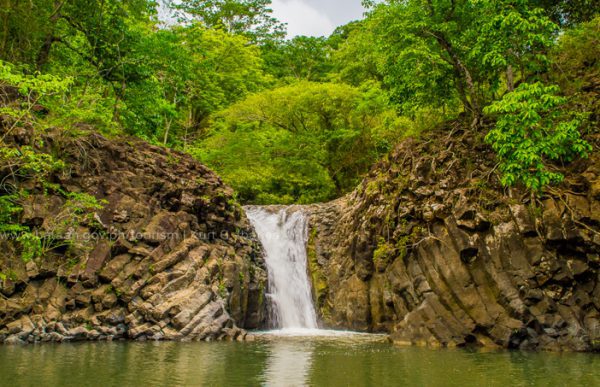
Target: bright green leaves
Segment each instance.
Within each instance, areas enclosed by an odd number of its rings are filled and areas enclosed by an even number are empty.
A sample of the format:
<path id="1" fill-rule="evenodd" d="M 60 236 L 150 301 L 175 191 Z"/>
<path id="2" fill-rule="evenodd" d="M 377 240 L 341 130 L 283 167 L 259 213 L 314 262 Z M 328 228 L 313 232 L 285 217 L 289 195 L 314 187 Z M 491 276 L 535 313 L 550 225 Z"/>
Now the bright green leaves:
<path id="1" fill-rule="evenodd" d="M 351 36 L 347 43 L 353 47 L 342 46 L 340 52 L 356 52 L 357 42 L 365 44 L 361 55 L 354 55 L 354 60 L 366 57 L 375 58 L 370 62 L 376 65 L 376 72 L 395 102 L 405 114 L 429 108 L 454 111 L 462 104 L 462 110 L 477 118 L 481 113 L 481 108 L 495 99 L 499 93 L 547 68 L 546 50 L 552 45 L 556 36 L 557 26 L 539 9 L 535 9 L 527 0 L 459 0 L 455 1 L 439 0 L 428 1 L 414 0 L 401 1 L 390 0 L 372 5 L 372 11 L 362 25 L 359 36 Z M 350 71 L 356 71 L 356 65 L 349 65 L 341 70 L 342 75 Z M 362 65 L 360 71 L 370 68 Z M 362 35 L 364 42 L 357 38 Z"/>
<path id="2" fill-rule="evenodd" d="M 33 123 L 33 109 L 36 104 L 43 102 L 48 102 L 48 98 L 52 96 L 63 94 L 67 91 L 72 82 L 71 78 L 66 78 L 62 79 L 53 75 L 36 73 L 33 75 L 23 75 L 17 71 L 13 65 L 0 60 L 0 87 L 14 87 L 24 98 L 20 98 L 14 101 L 6 101 L 6 103 L 0 106 L 0 114 L 4 116 L 6 130 L 0 137 L 0 142 L 14 127 L 23 125 L 26 122 Z"/>
<path id="3" fill-rule="evenodd" d="M 542 9 L 532 8 L 528 1 L 523 0 L 513 1 L 500 1 L 478 0 L 477 4 L 481 12 L 475 24 L 476 29 L 470 32 L 473 36 L 474 44 L 469 53 L 469 60 L 478 64 L 480 70 L 494 74 L 502 74 L 509 66 L 513 66 L 516 71 L 536 72 L 544 69 L 549 64 L 546 55 L 546 51 L 553 43 L 559 27 L 547 17 Z M 522 72 L 519 76 L 525 76 Z"/>
<path id="4" fill-rule="evenodd" d="M 365 91 L 342 84 L 302 82 L 252 95 L 216 116 L 209 136 L 196 144 L 192 151 L 194 155 L 214 169 L 239 192 L 240 199 L 246 202 L 265 204 L 280 203 L 310 203 L 332 199 L 354 188 L 361 176 L 401 135 L 397 125 L 398 119 L 379 93 L 373 90 Z"/>
<path id="5" fill-rule="evenodd" d="M 460 55 L 462 31 L 468 21 L 460 20 L 466 12 L 462 10 L 451 16 L 443 1 L 431 1 L 432 11 L 428 11 L 420 0 L 402 2 L 394 1 L 376 6 L 359 30 L 352 35 L 348 43 L 361 46 L 366 53 L 357 53 L 354 47 L 342 46 L 341 52 L 354 53 L 354 60 L 364 57 L 372 58 L 376 66 L 377 77 L 389 92 L 392 99 L 404 113 L 410 114 L 426 108 L 438 108 L 443 109 L 456 106 L 459 99 L 459 93 L 465 93 L 464 87 L 457 88 L 464 76 L 457 71 L 453 65 L 456 61 L 451 57 L 446 49 L 440 45 L 435 36 L 442 37 L 458 47 L 450 49 L 454 54 Z M 341 71 L 346 78 L 346 73 L 360 71 L 367 74 L 373 74 L 373 69 L 366 64 L 357 69 L 356 64 L 351 64 Z M 458 6 L 463 8 L 464 2 L 458 1 Z"/>
<path id="6" fill-rule="evenodd" d="M 37 179 L 39 181 L 44 180 L 50 173 L 64 168 L 64 163 L 48 154 L 39 152 L 28 146 L 21 147 L 20 149 L 3 146 L 0 149 L 0 165 L 4 168 L 10 169 L 10 177 L 15 178 Z"/>
<path id="7" fill-rule="evenodd" d="M 22 211 L 22 202 L 29 196 L 26 191 L 18 188 L 16 182 L 22 179 L 30 179 L 38 183 L 44 183 L 49 173 L 63 168 L 63 163 L 54 159 L 51 155 L 37 152 L 32 147 L 23 147 L 19 149 L 3 146 L 0 150 L 0 176 L 4 182 L 0 192 L 0 231 L 3 237 L 13 237 L 22 246 L 22 259 L 29 260 L 38 254 L 39 238 L 31 232 L 30 228 L 20 223 L 19 216 Z"/>
<path id="8" fill-rule="evenodd" d="M 271 0 L 182 0 L 180 1 L 169 1 L 172 7 L 180 11 L 180 19 L 185 20 L 191 19 L 201 22 L 205 27 L 213 29 L 221 29 L 229 33 L 242 35 L 254 42 L 260 42 L 277 40 L 285 36 L 285 25 L 280 22 L 272 16 Z"/>
<path id="9" fill-rule="evenodd" d="M 568 112 L 561 109 L 566 102 L 565 98 L 558 96 L 558 86 L 546 86 L 539 82 L 533 84 L 523 83 L 513 92 L 506 94 L 502 100 L 495 102 L 485 109 L 486 113 L 499 116 L 495 126 L 485 138 L 497 153 L 499 159 L 503 185 L 511 186 L 521 182 L 530 190 L 540 192 L 547 184 L 560 182 L 563 176 L 549 166 L 548 160 L 572 161 L 575 157 L 587 157 L 592 148 L 587 142 L 582 139 L 578 129 L 582 118 L 569 116 Z"/>
<path id="10" fill-rule="evenodd" d="M 4 91 L 13 88 L 21 94 L 5 100 L 1 112 L 4 132 L 0 134 L 0 192 L 0 229 L 1 237 L 14 239 L 20 245 L 23 260 L 28 260 L 40 257 L 46 252 L 60 246 L 71 245 L 75 242 L 66 235 L 69 230 L 77 228 L 80 224 L 93 222 L 92 213 L 100 209 L 101 205 L 93 196 L 81 193 L 67 193 L 57 184 L 53 182 L 52 176 L 65 168 L 65 163 L 42 150 L 44 144 L 37 136 L 37 130 L 33 132 L 34 139 L 31 146 L 8 146 L 3 139 L 17 125 L 37 126 L 33 109 L 39 103 L 52 104 L 51 97 L 64 98 L 72 83 L 70 79 L 63 79 L 50 75 L 35 74 L 31 76 L 20 75 L 13 67 L 0 61 L 0 86 Z M 43 235 L 32 226 L 22 223 L 21 218 L 24 202 L 31 200 L 35 193 L 46 195 L 49 191 L 66 199 L 58 215 L 51 217 L 53 235 Z"/>
<path id="11" fill-rule="evenodd" d="M 32 76 L 25 76 L 16 71 L 14 66 L 9 63 L 0 60 L 0 85 L 4 86 L 9 85 L 15 87 L 23 95 L 28 96 L 39 95 L 46 96 L 67 91 L 68 87 L 72 84 L 72 79 L 68 78 L 63 79 L 49 74 L 36 73 Z"/>
<path id="12" fill-rule="evenodd" d="M 332 68 L 331 54 L 333 50 L 328 39 L 323 37 L 315 37 L 299 36 L 289 40 L 278 42 L 271 42 L 260 46 L 265 63 L 265 69 L 267 73 L 271 74 L 280 80 L 293 82 L 298 80 L 319 81 L 326 81 Z"/>
<path id="13" fill-rule="evenodd" d="M 22 207 L 18 204 L 19 196 L 14 194 L 9 195 L 0 195 L 0 233 L 17 233 L 28 229 L 24 226 L 15 222 L 16 216 L 22 212 Z"/>
<path id="14" fill-rule="evenodd" d="M 267 78 L 263 74 L 259 48 L 249 43 L 248 39 L 243 36 L 230 34 L 222 30 L 204 28 L 198 22 L 187 26 L 163 31 L 152 36 L 144 50 L 150 72 L 156 74 L 143 83 L 138 83 L 129 89 L 127 101 L 129 109 L 137 113 L 132 119 L 131 129 L 135 128 L 135 133 L 149 139 L 171 145 L 185 145 L 186 134 L 204 125 L 209 115 L 218 111 L 241 99 L 248 94 L 262 89 L 267 82 Z M 149 112 L 147 106 L 157 107 Z"/>

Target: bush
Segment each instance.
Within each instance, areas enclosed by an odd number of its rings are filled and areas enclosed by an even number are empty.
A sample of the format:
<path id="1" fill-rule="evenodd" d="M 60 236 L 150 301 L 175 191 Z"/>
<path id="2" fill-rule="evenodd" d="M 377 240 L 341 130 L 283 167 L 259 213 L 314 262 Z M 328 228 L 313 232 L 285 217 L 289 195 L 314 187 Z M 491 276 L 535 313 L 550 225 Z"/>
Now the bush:
<path id="1" fill-rule="evenodd" d="M 25 261 L 43 256 L 47 252 L 61 246 L 72 246 L 75 242 L 67 233 L 84 223 L 91 224 L 93 212 L 101 208 L 101 204 L 93 196 L 82 193 L 69 193 L 56 184 L 52 183 L 52 175 L 65 167 L 64 162 L 51 155 L 40 150 L 44 145 L 39 136 L 40 123 L 34 111 L 38 103 L 47 102 L 49 98 L 65 93 L 70 84 L 70 80 L 47 75 L 36 74 L 32 76 L 26 76 L 18 73 L 13 66 L 0 61 L 0 88 L 6 89 L 11 88 L 18 90 L 20 95 L 15 95 L 13 99 L 6 99 L 0 107 L 0 117 L 3 130 L 0 135 L 0 233 L 16 241 L 20 245 L 21 255 Z M 53 235 L 42 235 L 29 226 L 22 223 L 20 217 L 23 210 L 23 204 L 34 191 L 45 193 L 51 192 L 63 196 L 66 200 L 59 213 L 53 220 Z M 27 126 L 33 129 L 32 145 L 17 146 L 13 143 L 6 143 L 5 138 L 14 128 Z M 0 278 L 5 277 L 0 272 Z"/>
<path id="2" fill-rule="evenodd" d="M 568 30 L 559 38 L 558 43 L 552 52 L 553 70 L 550 75 L 552 80 L 561 87 L 561 91 L 569 97 L 569 107 L 577 111 L 591 113 L 589 131 L 599 131 L 598 122 L 600 118 L 600 52 L 598 48 L 600 44 L 600 15 L 590 22 L 582 23 L 574 28 Z"/>
<path id="3" fill-rule="evenodd" d="M 508 187 L 522 182 L 529 189 L 539 192 L 548 184 L 559 182 L 563 179 L 562 174 L 549 170 L 548 161 L 553 160 L 571 161 L 577 157 L 587 157 L 592 148 L 582 137 L 578 129 L 583 119 L 582 115 L 572 114 L 563 108 L 567 99 L 557 95 L 559 88 L 555 86 L 546 86 L 539 82 L 533 84 L 523 83 L 513 92 L 506 94 L 502 100 L 495 102 L 485 109 L 486 113 L 499 115 L 495 126 L 486 137 L 486 141 L 491 144 L 498 156 L 502 173 L 502 184 Z"/>

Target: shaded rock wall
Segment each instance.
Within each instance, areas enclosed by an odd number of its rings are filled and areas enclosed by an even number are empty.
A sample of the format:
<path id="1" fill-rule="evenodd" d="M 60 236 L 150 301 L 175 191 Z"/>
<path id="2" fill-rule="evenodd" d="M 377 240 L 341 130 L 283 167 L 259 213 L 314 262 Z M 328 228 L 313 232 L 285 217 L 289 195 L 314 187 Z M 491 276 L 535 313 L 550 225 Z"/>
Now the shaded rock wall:
<path id="1" fill-rule="evenodd" d="M 89 223 L 82 224 L 74 233 L 79 237 L 73 245 L 47 249 L 41 258 L 25 263 L 20 259 L 19 244 L 9 240 L 0 241 L 0 270 L 9 277 L 0 283 L 0 341 L 13 342 L 113 339 L 173 339 L 190 340 L 243 339 L 246 333 L 241 328 L 258 328 L 265 322 L 264 293 L 267 279 L 260 249 L 242 209 L 233 198 L 232 192 L 212 172 L 185 155 L 130 139 L 108 140 L 98 135 L 71 138 L 58 134 L 44 137 L 44 150 L 64 160 L 67 167 L 50 178 L 68 192 L 86 192 L 106 202 Z M 22 222 L 41 232 L 56 231 L 56 221 L 64 216 L 64 195 L 52 192 L 44 194 L 43 189 L 30 181 L 21 181 L 33 193 L 23 207 Z M 15 147 L 30 143 L 28 136 L 22 132 L 12 140 Z"/>
<path id="2" fill-rule="evenodd" d="M 310 267 L 315 295 L 323 326 L 389 333 L 396 343 L 438 346 L 476 345 L 555 350 L 591 350 L 600 348 L 600 168 L 597 136 L 590 139 L 596 148 L 591 158 L 568 167 L 565 183 L 542 197 L 534 198 L 516 189 L 506 190 L 499 186 L 495 170 L 495 157 L 481 140 L 462 133 L 458 127 L 436 132 L 421 140 L 409 140 L 400 145 L 387 159 L 378 164 L 355 192 L 333 203 L 311 207 Z"/>

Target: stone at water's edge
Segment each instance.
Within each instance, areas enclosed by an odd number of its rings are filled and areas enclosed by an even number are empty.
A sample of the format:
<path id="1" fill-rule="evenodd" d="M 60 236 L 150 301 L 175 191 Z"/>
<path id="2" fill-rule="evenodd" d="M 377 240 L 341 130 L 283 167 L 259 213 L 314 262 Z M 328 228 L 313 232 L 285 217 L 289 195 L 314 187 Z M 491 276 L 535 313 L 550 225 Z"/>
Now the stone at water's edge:
<path id="1" fill-rule="evenodd" d="M 52 135 L 44 139 L 48 152 L 59 155 L 69 168 L 52 178 L 71 192 L 86 192 L 107 201 L 92 224 L 82 226 L 78 233 L 100 232 L 117 236 L 84 242 L 67 253 L 60 249 L 46 252 L 42 258 L 25 264 L 21 261 L 15 242 L 0 241 L 0 271 L 9 275 L 0 285 L 0 341 L 11 343 L 76 340 L 151 339 L 202 340 L 243 339 L 246 333 L 242 328 L 259 328 L 265 323 L 264 293 L 267 278 L 261 252 L 242 209 L 218 177 L 188 156 L 146 144 L 138 140 L 114 142 L 95 134 L 75 139 Z M 54 219 L 59 219 L 64 199 L 58 195 L 35 194 L 37 188 L 28 186 L 34 193 L 24 207 L 22 221 L 41 231 L 52 232 Z M 13 141 L 21 146 L 28 140 L 17 137 Z"/>
<path id="2" fill-rule="evenodd" d="M 326 327 L 391 333 L 392 340 L 400 344 L 443 346 L 481 345 L 493 347 L 585 351 L 600 349 L 600 161 L 597 136 L 591 139 L 596 148 L 590 159 L 578 162 L 565 171 L 568 181 L 532 205 L 530 196 L 519 190 L 502 190 L 494 176 L 495 156 L 486 146 L 474 146 L 480 142 L 462 133 L 450 135 L 449 131 L 433 133 L 421 141 L 409 140 L 399 146 L 388 159 L 378 164 L 355 192 L 333 203 L 306 207 L 312 212 L 308 257 L 318 312 Z"/>

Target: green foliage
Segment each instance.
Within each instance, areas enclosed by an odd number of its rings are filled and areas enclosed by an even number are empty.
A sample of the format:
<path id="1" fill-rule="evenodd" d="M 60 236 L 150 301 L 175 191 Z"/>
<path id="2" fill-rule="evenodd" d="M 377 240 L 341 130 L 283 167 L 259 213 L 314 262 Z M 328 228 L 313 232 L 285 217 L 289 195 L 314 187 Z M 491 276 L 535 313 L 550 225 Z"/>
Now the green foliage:
<path id="1" fill-rule="evenodd" d="M 385 238 L 379 238 L 377 247 L 373 253 L 373 263 L 377 266 L 385 262 L 394 254 L 395 250 L 394 246 L 388 242 Z"/>
<path id="2" fill-rule="evenodd" d="M 306 203 L 327 200 L 353 188 L 365 170 L 403 134 L 401 121 L 389 107 L 385 98 L 375 90 L 361 90 L 345 85 L 321 83 L 300 82 L 292 85 L 253 95 L 216 116 L 210 134 L 194 146 L 192 153 L 223 176 L 228 183 L 238 190 L 242 201 L 256 203 Z"/>
<path id="3" fill-rule="evenodd" d="M 180 1 L 171 1 L 171 6 L 179 12 L 180 19 L 185 20 L 191 19 L 199 21 L 208 28 L 223 29 L 229 33 L 243 35 L 255 42 L 261 42 L 280 39 L 285 35 L 285 26 L 272 16 L 271 0 L 182 0 Z"/>
<path id="4" fill-rule="evenodd" d="M 367 168 L 406 134 L 415 134 L 448 118 L 470 117 L 473 129 L 480 127 L 482 111 L 499 115 L 498 127 L 488 136 L 503 162 L 506 185 L 522 181 L 535 190 L 546 183 L 560 179 L 545 163 L 556 158 L 564 160 L 583 154 L 576 129 L 596 131 L 600 107 L 597 90 L 599 76 L 597 7 L 587 0 L 455 0 L 411 0 L 363 1 L 371 10 L 365 19 L 338 28 L 329 38 L 300 36 L 285 41 L 284 25 L 273 17 L 269 0 L 197 0 L 167 1 L 182 24 L 161 24 L 154 0 L 27 1 L 1 0 L 0 5 L 0 92 L 7 86 L 16 87 L 22 97 L 1 99 L 2 137 L 22 126 L 31 129 L 61 128 L 73 136 L 88 127 L 109 135 L 133 134 L 151 142 L 189 151 L 224 175 L 226 181 L 238 189 L 242 200 L 258 203 L 312 202 L 331 199 L 353 188 Z M 4 219 L 18 219 L 20 194 L 15 181 L 43 174 L 55 160 L 49 160 L 34 146 L 2 157 L 29 163 L 13 170 L 15 184 L 3 197 Z M 531 91 L 539 81 L 558 84 L 569 102 L 555 100 L 556 90 Z M 533 111 L 541 120 L 533 123 L 518 114 Z M 43 190 L 60 190 L 41 177 Z M 515 112 L 502 110 L 516 100 Z M 568 111 L 583 113 L 574 118 Z"/>
<path id="5" fill-rule="evenodd" d="M 50 175 L 64 167 L 64 163 L 48 154 L 37 151 L 30 147 L 15 148 L 3 147 L 0 151 L 0 176 L 4 183 L 0 190 L 0 232 L 6 237 L 14 238 L 21 246 L 22 258 L 26 261 L 43 256 L 47 252 L 63 246 L 73 246 L 78 242 L 72 232 L 82 224 L 93 225 L 94 221 L 94 212 L 103 208 L 101 203 L 93 196 L 83 193 L 66 193 L 59 187 L 49 182 Z M 50 234 L 41 233 L 20 222 L 23 203 L 29 199 L 30 195 L 27 191 L 18 188 L 20 181 L 31 181 L 43 189 L 45 194 L 48 190 L 53 190 L 65 197 L 66 201 L 56 216 L 48 220 L 52 230 Z"/>
<path id="6" fill-rule="evenodd" d="M 22 203 L 28 196 L 27 192 L 18 188 L 17 183 L 18 179 L 35 179 L 44 183 L 46 176 L 54 170 L 62 166 L 61 162 L 56 162 L 50 155 L 37 153 L 29 147 L 19 150 L 13 148 L 3 147 L 0 151 L 0 175 L 5 183 L 0 191 L 0 232 L 5 237 L 11 237 L 21 244 L 22 250 L 22 258 L 27 261 L 39 255 L 41 248 L 40 238 L 27 226 L 20 223 L 19 216 L 22 211 Z"/>
<path id="7" fill-rule="evenodd" d="M 49 174 L 64 167 L 64 162 L 55 159 L 52 155 L 36 151 L 33 147 L 25 146 L 19 149 L 7 146 L 3 146 L 0 150 L 0 170 L 4 178 L 5 183 L 2 189 L 6 189 L 7 185 L 12 181 L 20 179 L 30 179 L 40 183 L 45 182 Z"/>
<path id="8" fill-rule="evenodd" d="M 17 234 L 23 231 L 27 231 L 28 228 L 14 221 L 22 211 L 22 207 L 18 204 L 19 196 L 14 194 L 10 195 L 4 195 L 0 196 L 0 233 L 7 235 L 12 235 Z"/>
<path id="9" fill-rule="evenodd" d="M 190 46 L 192 51 L 192 59 L 195 64 L 195 76 L 190 83 L 193 87 L 189 91 L 193 106 L 198 116 L 197 121 L 201 121 L 213 113 L 241 99 L 248 94 L 260 90 L 266 84 L 266 79 L 261 70 L 262 64 L 258 47 L 249 44 L 248 40 L 241 36 L 231 35 L 223 31 L 204 29 L 196 26 L 182 32 L 184 35 L 186 44 Z"/>
<path id="10" fill-rule="evenodd" d="M 591 113 L 591 121 L 588 130 L 595 131 L 599 130 L 598 120 L 600 119 L 600 98 L 598 98 L 598 84 L 600 84 L 600 45 L 600 15 L 589 22 L 581 24 L 565 32 L 559 39 L 551 54 L 553 65 L 553 70 L 550 74 L 552 81 L 559 85 L 562 92 L 569 97 L 569 107 L 577 111 Z"/>
<path id="11" fill-rule="evenodd" d="M 0 106 L 0 114 L 3 118 L 4 124 L 6 128 L 3 135 L 5 136 L 12 131 L 15 127 L 22 126 L 26 123 L 32 123 L 35 119 L 33 109 L 40 103 L 48 102 L 50 97 L 59 94 L 66 92 L 72 81 L 68 78 L 64 79 L 48 74 L 42 74 L 38 72 L 33 75 L 24 75 L 16 70 L 14 65 L 0 60 L 0 89 L 7 87 L 15 88 L 23 97 L 14 101 L 10 101 Z"/>
<path id="12" fill-rule="evenodd" d="M 12 86 L 18 89 L 20 93 L 27 97 L 24 102 L 28 108 L 36 101 L 45 96 L 66 91 L 68 87 L 71 83 L 71 79 L 60 79 L 55 76 L 47 74 L 42 74 L 38 72 L 31 76 L 22 75 L 16 71 L 14 66 L 9 63 L 0 60 L 0 85 L 5 86 Z M 37 98 L 32 101 L 33 97 Z"/>
<path id="13" fill-rule="evenodd" d="M 592 147 L 581 138 L 578 128 L 581 123 L 581 117 L 570 118 L 568 112 L 561 110 L 567 99 L 556 95 L 560 88 L 553 86 L 546 86 L 539 82 L 533 84 L 523 83 L 513 92 L 506 94 L 503 99 L 492 104 L 486 109 L 486 113 L 499 115 L 496 125 L 486 137 L 486 141 L 492 145 L 500 160 L 500 169 L 503 173 L 502 182 L 505 186 L 511 186 L 517 183 L 522 183 L 529 189 L 540 192 L 547 184 L 561 181 L 564 176 L 549 169 L 548 160 L 572 161 L 576 157 L 587 157 Z"/>
<path id="14" fill-rule="evenodd" d="M 482 2 L 486 5 L 481 15 L 481 19 L 474 45 L 468 56 L 469 62 L 474 63 L 477 73 L 481 72 L 480 76 L 490 73 L 496 76 L 506 71 L 520 72 L 520 74 L 512 74 L 513 77 L 518 76 L 522 79 L 526 78 L 526 75 L 544 70 L 548 63 L 545 53 L 552 44 L 558 28 L 544 13 L 542 9 L 529 7 L 528 1 L 520 0 L 518 1 L 496 1 Z M 491 86 L 495 86 L 498 78 L 489 80 Z M 507 82 L 515 82 L 510 80 L 506 79 Z M 508 87 L 513 88 L 509 83 Z"/>
<path id="15" fill-rule="evenodd" d="M 90 224 L 93 219 L 92 212 L 103 208 L 93 196 L 82 193 L 67 193 L 58 185 L 52 182 L 52 175 L 66 167 L 65 163 L 51 155 L 40 150 L 44 143 L 37 137 L 37 129 L 35 133 L 34 145 L 17 147 L 7 145 L 3 138 L 18 125 L 29 125 L 35 128 L 40 125 L 36 120 L 33 110 L 38 103 L 45 102 L 51 103 L 51 97 L 65 93 L 71 83 L 69 79 L 63 80 L 51 75 L 42 75 L 37 73 L 31 76 L 19 74 L 12 66 L 0 61 L 0 88 L 15 88 L 22 96 L 4 104 L 1 112 L 5 131 L 0 141 L 0 212 L 0 233 L 18 242 L 21 247 L 22 258 L 26 261 L 43 256 L 48 251 L 64 246 L 71 246 L 76 242 L 67 235 L 83 223 Z M 46 236 L 20 221 L 23 205 L 31 196 L 32 191 L 37 191 L 46 194 L 50 191 L 65 197 L 66 201 L 57 215 L 51 219 L 52 233 Z M 22 182 L 27 182 L 28 191 L 22 187 Z"/>
<path id="16" fill-rule="evenodd" d="M 532 8 L 526 0 L 480 1 L 452 1 L 438 0 L 426 2 L 418 0 L 400 1 L 390 0 L 373 6 L 371 13 L 361 28 L 351 35 L 342 51 L 348 62 L 352 63 L 352 58 L 370 58 L 369 64 L 348 64 L 342 70 L 341 74 L 355 82 L 357 77 L 379 77 L 393 99 L 405 113 L 419 111 L 425 107 L 454 112 L 458 106 L 475 119 L 474 124 L 478 123 L 482 108 L 494 99 L 503 84 L 510 90 L 516 81 L 525 79 L 533 72 L 540 70 L 545 62 L 544 51 L 554 39 L 555 25 L 539 10 Z M 359 46 L 364 53 L 356 52 Z"/>
<path id="17" fill-rule="evenodd" d="M 356 22 L 344 27 L 331 37 L 330 41 L 338 47 L 332 55 L 332 60 L 335 71 L 333 77 L 351 85 L 358 86 L 366 82 L 374 82 L 383 83 L 384 79 L 384 74 L 385 57 L 378 52 L 374 43 L 379 41 L 376 38 L 374 30 L 374 22 L 370 19 L 360 22 Z"/>
<path id="18" fill-rule="evenodd" d="M 185 27 L 176 27 L 170 30 L 163 30 L 147 36 L 140 40 L 135 54 L 146 76 L 130 84 L 126 89 L 118 109 L 120 118 L 127 131 L 152 142 L 173 145 L 185 144 L 189 138 L 201 130 L 210 114 L 214 113 L 239 100 L 249 93 L 260 90 L 268 82 L 261 69 L 262 65 L 259 49 L 242 36 L 230 34 L 221 30 L 207 29 L 197 24 L 192 24 Z"/>
<path id="19" fill-rule="evenodd" d="M 261 46 L 261 50 L 265 61 L 265 68 L 266 72 L 285 82 L 289 79 L 292 81 L 304 80 L 311 81 L 327 81 L 333 66 L 331 58 L 333 50 L 328 39 L 321 37 L 313 37 L 299 36 L 292 39 L 281 42 L 277 41 L 268 43 Z"/>

